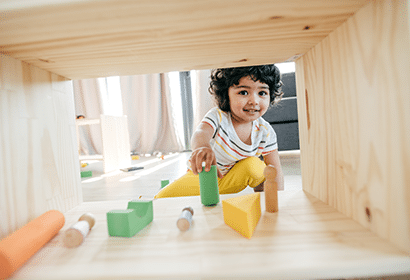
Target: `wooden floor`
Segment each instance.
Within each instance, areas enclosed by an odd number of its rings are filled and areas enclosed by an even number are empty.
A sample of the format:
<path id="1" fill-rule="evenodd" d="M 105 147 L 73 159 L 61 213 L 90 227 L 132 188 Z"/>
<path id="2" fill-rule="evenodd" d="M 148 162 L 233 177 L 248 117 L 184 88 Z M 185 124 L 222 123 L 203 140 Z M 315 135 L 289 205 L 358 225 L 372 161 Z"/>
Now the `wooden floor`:
<path id="1" fill-rule="evenodd" d="M 185 152 L 165 155 L 163 159 L 157 156 L 140 156 L 140 160 L 132 160 L 132 166 L 144 167 L 144 169 L 128 172 L 119 171 L 103 174 L 103 165 L 101 161 L 86 161 L 89 165 L 80 169 L 83 171 L 91 170 L 94 176 L 90 177 L 82 178 L 82 184 L 83 198 L 84 202 L 97 201 L 132 199 L 141 197 L 147 199 L 152 199 L 161 187 L 161 180 L 168 180 L 171 182 L 183 175 L 187 169 L 187 162 L 191 152 Z M 299 151 L 287 151 L 280 153 L 281 157 L 281 162 L 285 177 L 285 189 L 288 190 L 302 189 Z M 249 187 L 241 192 L 248 193 L 254 192 Z"/>
<path id="2" fill-rule="evenodd" d="M 90 170 L 94 173 L 92 177 L 82 178 L 82 184 L 83 198 L 84 202 L 105 201 L 124 200 L 128 200 L 137 198 L 152 199 L 161 187 L 161 180 L 168 180 L 171 182 L 183 175 L 187 169 L 187 162 L 191 152 L 182 152 L 184 153 L 167 154 L 162 158 L 158 156 L 142 156 L 137 160 L 132 160 L 132 166 L 145 167 L 136 171 L 126 172 L 120 171 L 104 174 L 102 161 L 95 160 L 86 162 L 90 165 L 80 169 L 83 171 Z M 293 191 L 302 189 L 302 184 L 300 158 L 300 150 L 279 152 L 285 180 L 285 191 Z M 383 279 L 397 280 L 406 279 L 410 279 L 410 274 L 385 277 L 365 278 L 359 278 L 353 277 L 344 279 L 366 279 L 370 280 Z M 253 193 L 252 189 L 248 187 L 240 193 Z"/>
<path id="3" fill-rule="evenodd" d="M 148 226 L 131 238 L 110 237 L 108 234 L 106 212 L 113 209 L 124 209 L 130 199 L 152 198 L 160 188 L 162 179 L 174 180 L 185 173 L 189 153 L 166 155 L 163 159 L 156 157 L 142 157 L 132 165 L 145 167 L 139 171 L 102 174 L 102 162 L 91 162 L 84 170 L 93 170 L 93 177 L 82 179 L 84 203 L 65 213 L 66 222 L 60 233 L 13 275 L 12 279 L 220 279 L 385 279 L 394 280 L 409 279 L 410 261 L 407 254 L 308 193 L 302 191 L 299 152 L 281 153 L 281 161 L 285 176 L 285 190 L 278 193 L 280 211 L 276 213 L 266 213 L 265 204 L 261 203 L 262 216 L 251 239 L 244 238 L 225 224 L 221 202 L 213 207 L 204 207 L 198 197 L 158 199 L 153 202 L 154 219 Z M 93 213 L 97 222 L 81 246 L 69 250 L 62 245 L 63 234 L 83 213 Z M 185 205 L 191 205 L 195 213 L 191 229 L 186 232 L 179 231 L 174 223 Z M 221 195 L 221 201 L 239 194 Z M 375 275 L 391 275 L 387 277 L 362 278 Z M 246 188 L 243 193 L 253 193 L 252 189 Z M 264 192 L 259 199 L 264 202 Z"/>

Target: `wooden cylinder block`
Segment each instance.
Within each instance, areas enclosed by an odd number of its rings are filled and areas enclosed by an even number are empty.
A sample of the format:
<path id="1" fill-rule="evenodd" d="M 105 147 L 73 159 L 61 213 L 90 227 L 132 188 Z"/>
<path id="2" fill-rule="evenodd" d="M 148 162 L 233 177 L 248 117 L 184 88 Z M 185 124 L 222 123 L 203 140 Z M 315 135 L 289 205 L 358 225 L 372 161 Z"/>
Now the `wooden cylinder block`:
<path id="1" fill-rule="evenodd" d="M 65 221 L 64 215 L 60 212 L 56 210 L 50 210 L 27 224 L 7 237 L 1 240 L 0 245 L 0 279 L 4 279 L 8 277 L 21 266 L 50 240 L 55 236 L 64 225 Z"/>
<path id="2" fill-rule="evenodd" d="M 265 183 L 264 181 L 265 203 L 266 211 L 271 213 L 279 211 L 278 210 L 278 194 L 277 196 L 278 186 L 276 180 L 277 171 L 276 170 L 274 166 L 270 165 L 269 165 L 265 167 L 264 171 L 264 175 L 266 179 Z"/>
<path id="3" fill-rule="evenodd" d="M 185 207 L 182 211 L 182 212 L 178 220 L 177 221 L 177 226 L 181 231 L 185 231 L 189 229 L 192 223 L 192 219 L 194 212 L 192 207 Z"/>
<path id="4" fill-rule="evenodd" d="M 71 248 L 77 247 L 82 244 L 85 238 L 88 234 L 91 229 L 94 225 L 95 224 L 95 220 L 94 216 L 90 213 L 87 213 L 82 215 L 79 219 L 79 221 L 72 226 L 67 230 L 65 232 L 63 239 L 63 241 L 66 247 Z"/>

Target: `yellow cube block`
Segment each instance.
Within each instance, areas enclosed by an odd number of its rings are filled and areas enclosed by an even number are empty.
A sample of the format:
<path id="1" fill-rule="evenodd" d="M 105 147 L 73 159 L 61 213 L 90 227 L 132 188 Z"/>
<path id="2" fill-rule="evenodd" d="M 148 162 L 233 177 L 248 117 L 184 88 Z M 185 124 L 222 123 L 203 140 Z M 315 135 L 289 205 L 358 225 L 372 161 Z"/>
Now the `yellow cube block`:
<path id="1" fill-rule="evenodd" d="M 256 226 L 261 216 L 260 193 L 255 193 L 253 194 L 245 195 L 228 199 L 222 201 L 223 212 L 224 218 L 224 222 L 233 229 L 245 237 L 251 238 L 254 232 Z"/>

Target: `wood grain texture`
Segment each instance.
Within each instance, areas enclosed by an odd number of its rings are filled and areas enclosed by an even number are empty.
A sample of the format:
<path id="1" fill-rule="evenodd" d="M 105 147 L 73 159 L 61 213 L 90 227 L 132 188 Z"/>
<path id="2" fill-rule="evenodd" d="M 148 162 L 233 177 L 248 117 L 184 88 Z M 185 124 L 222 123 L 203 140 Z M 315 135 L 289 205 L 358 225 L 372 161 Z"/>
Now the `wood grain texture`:
<path id="1" fill-rule="evenodd" d="M 0 238 L 4 237 L 50 209 L 54 209 L 65 212 L 82 202 L 82 197 L 75 130 L 75 115 L 73 101 L 72 82 L 66 79 L 5 55 L 0 55 L 0 205 Z"/>
<path id="2" fill-rule="evenodd" d="M 22 1 L 0 3 L 0 52 L 4 53 L 70 79 L 80 79 L 119 75 L 129 75 L 221 67 L 273 63 L 291 60 L 303 54 L 318 43 L 370 0 L 310 0 L 255 1 L 233 0 L 221 1 L 217 0 L 199 1 L 176 0 L 172 1 L 162 0 L 138 1 L 127 0 L 91 1 L 54 1 L 46 1 L 36 2 Z"/>
<path id="3" fill-rule="evenodd" d="M 403 250 L 410 252 L 410 96 L 410 51 L 408 1 L 375 1 L 362 9 L 296 62 L 302 172 L 303 188 L 320 199 L 396 245 Z"/>
<path id="4" fill-rule="evenodd" d="M 329 206 L 310 195 L 300 190 L 279 192 L 280 212 L 267 214 L 261 202 L 262 216 L 251 239 L 244 238 L 224 223 L 223 212 L 221 203 L 214 207 L 203 207 L 198 196 L 194 197 L 163 199 L 153 200 L 154 219 L 148 226 L 131 238 L 108 237 L 106 213 L 113 209 L 123 209 L 127 204 L 127 200 L 84 203 L 66 213 L 66 224 L 58 236 L 51 241 L 14 275 L 14 279 L 203 279 L 232 279 L 238 277 L 242 279 L 338 279 L 410 273 L 410 261 L 406 254 L 401 252 L 389 243 Z M 81 246 L 75 249 L 65 248 L 62 242 L 63 232 L 85 212 L 92 212 L 96 218 L 96 223 Z M 191 205 L 195 212 L 195 216 L 191 229 L 182 233 L 176 226 L 176 220 L 179 216 L 184 205 Z M 237 195 L 222 195 L 221 199 L 231 198 Z"/>

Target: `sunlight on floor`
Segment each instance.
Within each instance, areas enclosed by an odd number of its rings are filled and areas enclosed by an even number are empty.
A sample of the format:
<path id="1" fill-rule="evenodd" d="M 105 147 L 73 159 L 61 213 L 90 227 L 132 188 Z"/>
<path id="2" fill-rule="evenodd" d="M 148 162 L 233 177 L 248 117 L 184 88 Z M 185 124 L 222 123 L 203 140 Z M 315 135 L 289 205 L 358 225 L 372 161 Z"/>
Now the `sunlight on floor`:
<path id="1" fill-rule="evenodd" d="M 177 158 L 171 161 L 167 161 L 159 165 L 157 165 L 148 169 L 145 169 L 136 174 L 131 174 L 133 175 L 119 180 L 121 182 L 132 181 L 159 170 L 180 160 L 181 159 Z M 148 158 L 154 157 L 148 160 L 142 161 L 136 164 L 133 164 L 129 167 L 142 167 L 162 162 L 162 161 L 173 158 L 181 154 L 179 153 L 171 153 L 173 154 L 165 155 L 162 157 L 148 156 Z M 98 181 L 104 178 L 109 177 L 115 176 L 125 173 L 120 170 L 116 170 L 108 173 L 103 173 L 102 175 L 98 176 L 88 179 L 83 180 L 82 183 L 90 183 Z M 90 164 L 95 163 L 100 161 L 91 160 L 86 163 Z"/>
<path id="2" fill-rule="evenodd" d="M 128 177 L 118 180 L 121 182 L 127 182 L 131 181 L 136 180 L 146 175 L 150 174 L 163 168 L 170 165 L 175 163 L 180 160 L 179 158 L 175 158 L 175 159 L 162 163 L 156 166 L 145 170 L 138 173 L 133 176 Z"/>
<path id="3" fill-rule="evenodd" d="M 105 174 L 103 172 L 103 163 L 100 161 L 90 161 L 88 166 L 81 170 L 93 170 L 93 177 L 83 178 L 82 183 L 83 197 L 84 201 L 98 201 L 128 199 L 134 199 L 141 196 L 145 199 L 153 198 L 156 193 L 161 189 L 161 180 L 168 180 L 172 182 L 182 176 L 187 171 L 187 161 L 191 153 L 189 152 L 184 152 L 165 155 L 149 156 L 148 157 L 142 156 L 137 160 L 133 160 L 130 167 L 143 167 L 143 169 L 136 170 L 128 172 L 120 171 L 116 171 Z M 285 189 L 288 190 L 302 188 L 301 172 L 300 165 L 300 156 L 299 151 L 288 152 L 280 153 L 282 166 L 285 177 Z M 245 193 L 254 191 L 250 188 L 246 188 Z"/>
<path id="4" fill-rule="evenodd" d="M 186 172 L 187 168 L 186 164 L 190 154 L 188 151 L 181 153 L 176 153 L 161 155 L 140 156 L 139 160 L 132 160 L 130 167 L 143 167 L 143 169 L 134 170 L 129 172 L 123 171 L 117 171 L 104 174 L 102 161 L 93 161 L 88 163 L 90 164 L 81 170 L 84 171 L 92 171 L 94 176 L 82 179 L 83 201 L 117 200 L 118 199 L 132 199 L 142 195 L 145 198 L 151 198 L 158 192 L 161 187 L 161 181 L 166 180 L 173 181 L 181 176 Z"/>

